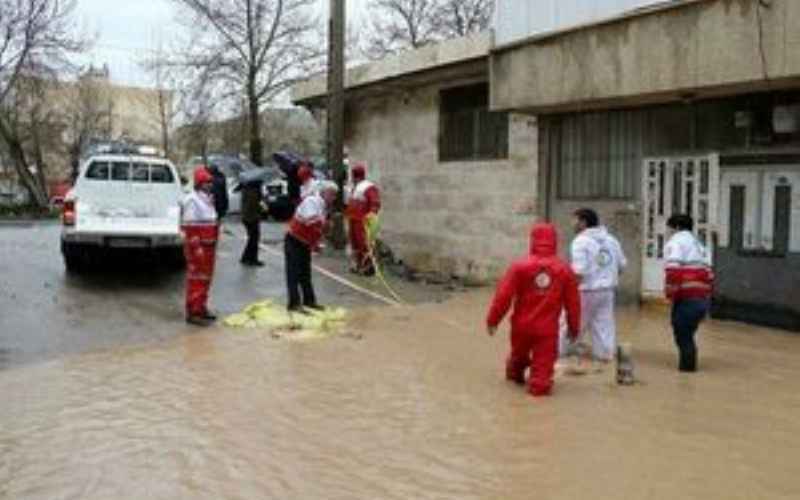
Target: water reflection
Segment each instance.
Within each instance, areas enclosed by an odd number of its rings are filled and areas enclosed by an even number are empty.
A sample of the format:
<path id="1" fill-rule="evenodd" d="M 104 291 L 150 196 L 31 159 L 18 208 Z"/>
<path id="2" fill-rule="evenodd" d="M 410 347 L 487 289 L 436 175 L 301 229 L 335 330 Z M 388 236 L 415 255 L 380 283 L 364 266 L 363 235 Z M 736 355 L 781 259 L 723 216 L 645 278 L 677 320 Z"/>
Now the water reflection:
<path id="1" fill-rule="evenodd" d="M 623 338 L 634 342 L 639 386 L 621 388 L 613 384 L 613 372 L 558 378 L 553 399 L 534 400 L 501 379 L 507 337 L 490 340 L 470 324 L 479 326 L 486 296 L 465 295 L 448 304 L 365 312 L 361 315 L 363 339 L 339 338 L 298 344 L 273 339 L 267 334 L 219 331 L 185 336 L 159 348 L 128 348 L 0 371 L 0 390 L 6 402 L 0 410 L 0 498 L 321 498 L 555 498 L 560 499 L 799 498 L 795 458 L 800 443 L 799 338 L 739 325 L 708 323 L 701 334 L 701 374 L 679 375 L 663 312 L 623 313 L 619 319 Z M 443 318 L 466 326 L 453 329 Z"/>

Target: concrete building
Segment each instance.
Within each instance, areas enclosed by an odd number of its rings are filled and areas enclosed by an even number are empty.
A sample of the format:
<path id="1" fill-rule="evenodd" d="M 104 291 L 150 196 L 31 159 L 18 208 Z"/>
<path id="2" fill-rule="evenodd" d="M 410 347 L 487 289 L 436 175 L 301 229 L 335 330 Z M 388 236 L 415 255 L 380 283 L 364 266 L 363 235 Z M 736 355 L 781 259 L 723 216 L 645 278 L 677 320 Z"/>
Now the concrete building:
<path id="1" fill-rule="evenodd" d="M 348 142 L 352 157 L 374 164 L 373 176 L 386 187 L 388 240 L 415 264 L 424 264 L 459 274 L 495 275 L 499 266 L 525 247 L 525 230 L 536 217 L 552 220 L 562 228 L 562 249 L 566 247 L 572 211 L 586 205 L 597 208 L 605 222 L 620 236 L 631 263 L 622 284 L 623 301 L 661 296 L 665 221 L 673 212 L 688 212 L 696 218 L 698 235 L 714 248 L 718 279 L 714 314 L 800 330 L 800 141 L 800 1 L 688 0 L 666 2 L 627 0 L 596 1 L 592 9 L 578 9 L 575 1 L 539 0 L 535 2 L 498 2 L 494 39 L 460 40 L 410 53 L 351 71 L 348 82 Z M 323 104 L 324 79 L 297 86 L 294 96 L 297 103 L 310 106 Z M 461 151 L 463 141 L 475 143 L 476 156 L 448 162 L 451 148 Z M 476 86 L 481 83 L 489 94 L 487 103 Z M 463 110 L 476 109 L 472 122 Z"/>
<path id="2" fill-rule="evenodd" d="M 72 151 L 79 145 L 86 146 L 91 140 L 123 140 L 127 142 L 162 147 L 162 133 L 163 129 L 162 108 L 170 115 L 173 104 L 172 92 L 156 89 L 135 87 L 117 84 L 112 81 L 107 67 L 90 69 L 76 80 L 45 82 L 40 94 L 33 94 L 31 106 L 44 104 L 48 111 L 47 125 L 48 136 L 43 148 L 44 158 L 48 167 L 48 176 L 56 181 L 69 177 L 74 156 L 80 151 Z"/>
<path id="3" fill-rule="evenodd" d="M 384 188 L 384 237 L 395 252 L 408 264 L 418 269 L 465 276 L 484 281 L 493 279 L 511 256 L 524 252 L 527 244 L 523 236 L 537 212 L 536 157 L 536 117 L 490 113 L 488 107 L 488 57 L 491 41 L 488 34 L 472 38 L 455 40 L 413 51 L 348 71 L 345 139 L 351 162 L 367 162 L 369 176 Z M 325 105 L 325 78 L 304 82 L 293 90 L 295 102 L 311 108 Z"/>

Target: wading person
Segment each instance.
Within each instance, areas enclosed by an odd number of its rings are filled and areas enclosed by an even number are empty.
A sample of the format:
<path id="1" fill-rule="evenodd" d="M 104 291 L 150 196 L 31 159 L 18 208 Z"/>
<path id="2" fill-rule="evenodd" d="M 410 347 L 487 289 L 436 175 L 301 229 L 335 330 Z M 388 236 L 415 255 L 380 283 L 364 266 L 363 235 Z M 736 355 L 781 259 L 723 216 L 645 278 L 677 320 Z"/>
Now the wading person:
<path id="1" fill-rule="evenodd" d="M 353 187 L 348 199 L 347 214 L 349 225 L 349 239 L 354 261 L 350 271 L 358 274 L 371 275 L 375 272 L 369 253 L 366 225 L 372 223 L 377 218 L 381 208 L 380 191 L 377 185 L 366 179 L 366 167 L 362 164 L 358 164 L 353 167 L 351 174 L 353 181 Z"/>
<path id="2" fill-rule="evenodd" d="M 246 184 L 241 187 L 242 213 L 242 221 L 247 233 L 247 241 L 242 255 L 240 261 L 242 265 L 249 266 L 260 267 L 265 266 L 263 262 L 259 260 L 259 247 L 261 234 L 262 186 L 262 182 L 258 181 L 254 181 Z"/>
<path id="3" fill-rule="evenodd" d="M 581 303 L 581 316 L 582 320 L 581 333 L 588 331 L 591 335 L 593 358 L 598 361 L 608 362 L 613 359 L 616 348 L 616 329 L 614 312 L 615 294 L 621 271 L 626 267 L 627 262 L 618 240 L 600 225 L 597 213 L 593 209 L 583 208 L 574 212 L 573 226 L 576 236 L 571 245 L 570 253 L 572 269 L 578 278 Z"/>
<path id="4" fill-rule="evenodd" d="M 528 391 L 534 396 L 550 395 L 553 382 L 554 366 L 558 356 L 559 318 L 565 308 L 570 339 L 575 340 L 579 331 L 581 310 L 576 277 L 568 265 L 556 256 L 557 242 L 556 230 L 552 224 L 537 224 L 531 230 L 530 255 L 513 263 L 499 284 L 486 320 L 489 335 L 493 337 L 499 324 L 513 303 L 514 309 L 511 319 L 511 350 L 506 362 L 506 378 L 519 384 L 525 384 L 525 371 L 529 366 Z"/>
<path id="5" fill-rule="evenodd" d="M 212 174 L 202 165 L 194 170 L 194 189 L 182 201 L 182 229 L 184 236 L 184 251 L 187 264 L 186 295 L 186 321 L 192 325 L 207 326 L 215 320 L 216 316 L 210 313 L 207 307 L 208 297 L 214 270 L 219 227 L 213 197 L 211 193 L 213 182 Z"/>
<path id="6" fill-rule="evenodd" d="M 708 313 L 713 284 L 713 278 L 708 251 L 692 232 L 694 223 L 689 215 L 672 215 L 666 225 L 673 233 L 664 248 L 665 270 L 665 293 L 672 303 L 671 320 L 675 342 L 679 351 L 679 370 L 685 372 L 694 372 L 697 368 L 697 350 L 695 340 L 695 335 L 700 323 Z"/>
<path id="7" fill-rule="evenodd" d="M 334 182 L 325 181 L 320 184 L 318 191 L 311 194 L 303 200 L 297 208 L 289 224 L 284 244 L 286 276 L 288 295 L 287 309 L 291 312 L 305 312 L 304 308 L 317 309 L 323 309 L 318 303 L 313 289 L 311 264 L 312 252 L 317 251 L 326 226 L 328 210 L 332 207 L 338 193 L 338 188 Z"/>

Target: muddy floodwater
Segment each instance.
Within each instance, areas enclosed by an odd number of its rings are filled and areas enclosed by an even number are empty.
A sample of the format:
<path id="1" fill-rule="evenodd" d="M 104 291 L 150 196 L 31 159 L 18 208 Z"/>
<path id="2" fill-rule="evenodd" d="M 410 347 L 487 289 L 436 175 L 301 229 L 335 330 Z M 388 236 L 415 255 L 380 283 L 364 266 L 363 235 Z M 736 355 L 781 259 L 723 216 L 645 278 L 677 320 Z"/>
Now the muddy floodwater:
<path id="1" fill-rule="evenodd" d="M 621 336 L 633 343 L 639 385 L 616 387 L 611 370 L 580 376 L 559 375 L 553 398 L 536 400 L 502 379 L 502 363 L 507 347 L 507 331 L 490 340 L 481 327 L 487 292 L 460 295 L 448 303 L 405 308 L 372 308 L 355 312 L 361 324 L 347 336 L 312 342 L 277 340 L 261 332 L 219 330 L 182 337 L 156 347 L 122 348 L 0 370 L 0 498 L 17 499 L 429 499 L 800 499 L 800 336 L 732 323 L 706 323 L 700 333 L 701 372 L 693 375 L 678 374 L 664 310 L 619 311 Z"/>

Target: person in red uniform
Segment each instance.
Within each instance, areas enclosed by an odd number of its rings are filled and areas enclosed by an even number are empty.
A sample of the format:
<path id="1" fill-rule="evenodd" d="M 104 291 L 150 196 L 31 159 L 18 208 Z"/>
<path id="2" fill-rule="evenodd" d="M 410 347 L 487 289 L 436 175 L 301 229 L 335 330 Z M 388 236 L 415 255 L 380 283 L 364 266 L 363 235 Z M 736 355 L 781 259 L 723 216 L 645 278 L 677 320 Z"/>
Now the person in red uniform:
<path id="1" fill-rule="evenodd" d="M 557 234 L 553 224 L 535 224 L 531 231 L 530 255 L 513 263 L 499 284 L 486 320 L 489 335 L 493 336 L 513 301 L 514 309 L 511 319 L 511 351 L 507 359 L 506 378 L 521 385 L 525 383 L 525 371 L 529 366 L 528 390 L 534 396 L 545 396 L 552 392 L 554 366 L 558 356 L 559 320 L 562 310 L 566 309 L 569 339 L 574 342 L 580 330 L 580 302 L 577 278 L 568 264 L 556 256 Z"/>
<path id="2" fill-rule="evenodd" d="M 298 204 L 315 190 L 314 174 L 312 169 L 307 163 L 302 163 L 298 169 L 298 173 L 297 174 L 300 185 L 300 198 Z"/>
<path id="3" fill-rule="evenodd" d="M 700 324 L 708 314 L 713 287 L 714 279 L 709 252 L 693 233 L 694 221 L 688 214 L 675 214 L 668 219 L 667 224 L 672 234 L 664 248 L 665 270 L 665 294 L 672 303 L 671 319 L 675 342 L 679 351 L 679 363 L 678 367 L 681 372 L 695 372 L 697 368 L 697 347 L 695 341 L 695 335 Z"/>
<path id="4" fill-rule="evenodd" d="M 291 312 L 306 313 L 304 308 L 315 309 L 323 309 L 317 302 L 312 282 L 311 261 L 311 254 L 318 249 L 327 221 L 327 215 L 328 211 L 335 201 L 338 193 L 338 188 L 334 182 L 326 181 L 320 184 L 318 191 L 313 192 L 302 200 L 289 224 L 284 243 L 285 263 L 288 297 L 287 309 Z"/>
<path id="5" fill-rule="evenodd" d="M 191 324 L 208 327 L 217 317 L 210 313 L 207 307 L 208 297 L 215 266 L 216 248 L 219 230 L 218 218 L 211 192 L 213 185 L 213 176 L 203 165 L 194 170 L 194 190 L 185 197 L 182 204 L 182 231 L 184 235 L 184 252 L 187 263 L 186 298 L 186 321 Z"/>
<path id="6" fill-rule="evenodd" d="M 370 259 L 367 239 L 366 222 L 370 217 L 377 217 L 381 208 L 380 190 L 377 185 L 366 179 L 366 167 L 362 164 L 358 164 L 353 167 L 351 174 L 353 181 L 353 187 L 348 199 L 347 214 L 349 222 L 349 234 L 351 249 L 353 254 L 354 264 L 350 271 L 355 273 L 369 275 L 374 274 L 374 268 Z"/>

